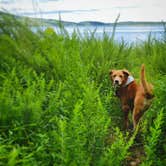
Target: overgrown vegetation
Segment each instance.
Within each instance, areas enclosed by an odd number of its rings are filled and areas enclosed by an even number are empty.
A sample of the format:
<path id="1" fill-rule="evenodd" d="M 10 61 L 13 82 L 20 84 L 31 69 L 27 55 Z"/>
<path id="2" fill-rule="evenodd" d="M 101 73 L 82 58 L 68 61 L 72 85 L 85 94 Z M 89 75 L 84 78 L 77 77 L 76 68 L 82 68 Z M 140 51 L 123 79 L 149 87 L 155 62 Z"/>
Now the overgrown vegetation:
<path id="1" fill-rule="evenodd" d="M 95 38 L 93 33 L 82 38 L 75 32 L 70 36 L 61 26 L 61 33 L 57 34 L 50 27 L 43 31 L 33 32 L 30 27 L 11 16 L 0 15 L 0 16 L 0 165 L 37 165 L 53 165 L 72 166 L 76 165 L 83 166 L 90 165 L 115 166 L 137 164 L 149 166 L 154 166 L 166 165 L 166 112 L 165 100 L 166 96 L 166 46 L 165 39 L 158 41 L 151 39 L 139 45 L 128 45 L 124 42 L 120 43 L 115 43 L 113 39 L 104 34 L 102 39 Z M 155 90 L 155 98 L 152 106 L 144 115 L 139 126 L 138 130 L 133 133 L 122 130 L 123 115 L 119 105 L 119 101 L 114 95 L 108 75 L 109 68 L 126 68 L 130 70 L 136 78 L 139 78 L 140 67 L 143 62 L 146 68 L 147 79 L 154 84 Z"/>

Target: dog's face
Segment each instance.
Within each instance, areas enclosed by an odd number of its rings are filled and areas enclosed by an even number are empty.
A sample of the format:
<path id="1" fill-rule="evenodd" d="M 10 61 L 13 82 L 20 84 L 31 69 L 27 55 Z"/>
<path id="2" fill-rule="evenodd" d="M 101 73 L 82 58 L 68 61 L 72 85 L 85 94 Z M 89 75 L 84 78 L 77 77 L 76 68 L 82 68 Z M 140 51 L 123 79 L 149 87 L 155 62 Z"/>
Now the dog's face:
<path id="1" fill-rule="evenodd" d="M 112 81 L 114 86 L 118 87 L 119 85 L 119 87 L 125 84 L 129 75 L 129 72 L 128 71 L 124 69 L 125 70 L 110 70 L 109 75 L 110 73 L 110 78 Z"/>

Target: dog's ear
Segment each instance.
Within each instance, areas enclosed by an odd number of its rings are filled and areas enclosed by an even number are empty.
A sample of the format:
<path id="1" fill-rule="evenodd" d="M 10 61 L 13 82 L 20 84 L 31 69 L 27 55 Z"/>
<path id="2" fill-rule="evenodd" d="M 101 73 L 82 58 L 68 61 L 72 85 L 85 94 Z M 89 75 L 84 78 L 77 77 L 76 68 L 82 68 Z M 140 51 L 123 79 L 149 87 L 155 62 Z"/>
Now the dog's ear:
<path id="1" fill-rule="evenodd" d="M 127 78 L 130 74 L 129 71 L 125 69 L 121 71 L 123 72 L 123 73 Z"/>
<path id="2" fill-rule="evenodd" d="M 115 70 L 109 70 L 109 75 L 112 75 L 114 71 Z"/>

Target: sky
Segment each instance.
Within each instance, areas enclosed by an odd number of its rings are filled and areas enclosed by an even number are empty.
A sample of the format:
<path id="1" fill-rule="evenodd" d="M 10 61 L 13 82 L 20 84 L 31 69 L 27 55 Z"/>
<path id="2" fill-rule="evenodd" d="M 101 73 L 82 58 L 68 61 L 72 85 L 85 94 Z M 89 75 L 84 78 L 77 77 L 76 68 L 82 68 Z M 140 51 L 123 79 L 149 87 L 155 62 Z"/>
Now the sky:
<path id="1" fill-rule="evenodd" d="M 0 0 L 0 11 L 4 10 L 17 15 L 32 17 L 43 18 L 55 19 L 59 19 L 59 13 L 62 20 L 67 21 L 77 22 L 86 21 L 93 21 L 110 22 L 114 22 L 119 13 L 120 17 L 119 21 L 166 21 L 166 0 Z"/>

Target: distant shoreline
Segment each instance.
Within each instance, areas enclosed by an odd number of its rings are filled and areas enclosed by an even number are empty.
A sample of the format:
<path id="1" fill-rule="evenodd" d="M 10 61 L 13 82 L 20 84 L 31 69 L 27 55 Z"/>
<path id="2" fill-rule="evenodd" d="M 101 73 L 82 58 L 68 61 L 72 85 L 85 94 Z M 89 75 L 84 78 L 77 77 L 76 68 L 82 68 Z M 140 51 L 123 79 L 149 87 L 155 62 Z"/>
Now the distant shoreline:
<path id="1" fill-rule="evenodd" d="M 43 24 L 47 26 L 58 26 L 60 22 L 65 26 L 112 26 L 115 24 L 113 23 L 109 23 L 94 21 L 82 21 L 77 23 L 75 22 L 63 21 L 62 19 L 61 21 L 53 19 L 38 18 L 34 18 L 23 16 L 19 16 L 4 12 L 0 11 L 0 15 L 7 15 L 18 19 L 21 20 L 29 21 L 32 25 L 37 23 L 38 24 Z M 166 22 L 160 21 L 155 22 L 149 21 L 145 22 L 137 21 L 122 21 L 117 23 L 117 26 L 152 26 L 150 25 L 157 26 L 166 24 Z"/>

